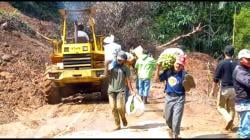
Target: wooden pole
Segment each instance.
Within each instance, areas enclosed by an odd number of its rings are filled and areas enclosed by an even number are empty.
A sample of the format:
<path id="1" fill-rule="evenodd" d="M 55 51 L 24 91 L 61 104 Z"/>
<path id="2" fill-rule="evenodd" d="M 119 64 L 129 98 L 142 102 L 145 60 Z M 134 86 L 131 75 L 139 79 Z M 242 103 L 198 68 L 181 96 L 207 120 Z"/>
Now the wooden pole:
<path id="1" fill-rule="evenodd" d="M 234 47 L 235 39 L 235 28 L 236 14 L 236 5 L 235 7 L 234 16 L 233 29 L 233 41 L 232 39 L 233 42 L 232 43 Z"/>

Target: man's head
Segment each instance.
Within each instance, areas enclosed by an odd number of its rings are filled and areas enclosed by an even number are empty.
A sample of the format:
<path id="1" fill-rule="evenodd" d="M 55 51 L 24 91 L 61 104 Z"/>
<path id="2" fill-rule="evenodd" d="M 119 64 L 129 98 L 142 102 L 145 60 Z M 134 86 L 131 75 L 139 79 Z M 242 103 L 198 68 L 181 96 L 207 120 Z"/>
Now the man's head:
<path id="1" fill-rule="evenodd" d="M 81 24 L 78 25 L 78 30 L 84 31 L 82 30 L 84 30 L 84 26 Z"/>
<path id="2" fill-rule="evenodd" d="M 184 67 L 186 63 L 186 56 L 185 55 L 181 55 L 176 58 L 176 62 L 174 64 L 174 70 L 177 72 L 182 71 L 180 70 L 184 69 Z"/>
<path id="3" fill-rule="evenodd" d="M 231 45 L 227 45 L 224 49 L 224 51 L 223 51 L 226 56 L 231 57 L 234 55 L 234 47 Z"/>
<path id="4" fill-rule="evenodd" d="M 239 60 L 240 58 L 240 64 L 250 69 L 250 50 L 248 49 L 243 49 L 239 52 L 238 57 Z"/>
<path id="5" fill-rule="evenodd" d="M 118 64 L 122 64 L 121 65 L 125 63 L 127 60 L 127 56 L 125 52 L 124 51 L 120 51 L 119 53 L 118 51 L 117 60 Z"/>

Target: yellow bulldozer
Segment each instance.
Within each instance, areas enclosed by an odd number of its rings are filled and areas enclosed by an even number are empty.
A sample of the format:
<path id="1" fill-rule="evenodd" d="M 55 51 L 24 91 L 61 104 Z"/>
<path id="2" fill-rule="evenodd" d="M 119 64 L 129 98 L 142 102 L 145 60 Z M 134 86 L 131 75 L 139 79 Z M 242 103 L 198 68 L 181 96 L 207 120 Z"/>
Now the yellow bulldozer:
<path id="1" fill-rule="evenodd" d="M 96 9 L 91 8 L 80 10 L 72 10 L 60 9 L 59 12 L 62 18 L 61 35 L 61 39 L 57 40 L 51 39 L 44 36 L 43 37 L 50 41 L 54 50 L 50 56 L 51 60 L 51 65 L 46 66 L 44 88 L 49 104 L 55 104 L 60 103 L 63 96 L 67 96 L 70 91 L 66 89 L 71 85 L 76 85 L 86 89 L 90 92 L 101 92 L 101 97 L 107 99 L 107 84 L 106 77 L 102 74 L 104 74 L 104 51 L 103 42 L 104 36 L 100 35 L 96 35 L 95 26 L 95 21 L 93 17 Z M 80 27 L 78 23 L 82 23 L 80 25 L 87 27 L 88 32 L 86 32 L 89 38 L 79 36 L 79 27 Z M 78 17 L 74 15 L 81 15 Z"/>

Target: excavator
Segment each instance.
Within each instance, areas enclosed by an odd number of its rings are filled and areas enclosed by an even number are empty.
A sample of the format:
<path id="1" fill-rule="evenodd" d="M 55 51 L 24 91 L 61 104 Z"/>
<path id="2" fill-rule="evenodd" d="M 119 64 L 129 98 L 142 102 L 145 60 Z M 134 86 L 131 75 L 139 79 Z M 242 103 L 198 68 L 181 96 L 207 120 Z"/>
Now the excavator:
<path id="1" fill-rule="evenodd" d="M 59 104 L 64 96 L 68 96 L 69 92 L 70 91 L 66 89 L 72 85 L 76 85 L 88 89 L 90 93 L 93 92 L 101 92 L 101 98 L 107 99 L 107 88 L 108 86 L 107 77 L 104 76 L 104 50 L 103 43 L 104 35 L 96 35 L 95 26 L 95 21 L 93 17 L 95 13 L 95 8 L 86 8 L 88 9 L 74 10 L 59 9 L 59 12 L 62 18 L 61 33 L 61 39 L 51 39 L 47 37 L 39 34 L 50 42 L 53 49 L 52 53 L 50 55 L 51 64 L 47 65 L 44 75 L 44 93 L 46 93 L 47 100 L 49 104 Z M 87 28 L 83 28 L 89 31 L 85 33 L 89 36 L 89 39 L 79 37 L 78 33 L 79 29 L 78 23 L 80 23 Z"/>

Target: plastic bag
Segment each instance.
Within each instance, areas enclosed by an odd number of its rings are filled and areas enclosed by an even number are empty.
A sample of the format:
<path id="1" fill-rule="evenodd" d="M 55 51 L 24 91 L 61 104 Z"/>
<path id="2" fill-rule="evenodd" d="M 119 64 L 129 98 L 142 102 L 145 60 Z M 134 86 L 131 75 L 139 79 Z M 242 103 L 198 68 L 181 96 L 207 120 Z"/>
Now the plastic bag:
<path id="1" fill-rule="evenodd" d="M 128 115 L 139 117 L 140 116 L 144 113 L 144 104 L 139 95 L 130 95 L 128 98 L 128 100 L 126 104 L 126 111 Z"/>

